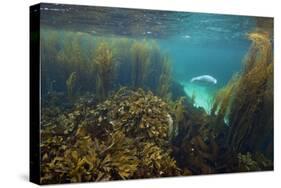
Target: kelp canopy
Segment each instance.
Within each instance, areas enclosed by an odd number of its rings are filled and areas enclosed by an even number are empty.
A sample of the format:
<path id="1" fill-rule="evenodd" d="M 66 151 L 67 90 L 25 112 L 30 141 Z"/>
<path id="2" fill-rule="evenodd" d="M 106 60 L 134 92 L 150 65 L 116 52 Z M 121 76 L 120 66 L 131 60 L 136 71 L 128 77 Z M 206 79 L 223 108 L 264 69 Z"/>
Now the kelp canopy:
<path id="1" fill-rule="evenodd" d="M 173 80 L 171 74 L 171 68 L 172 62 L 168 54 L 162 52 L 155 41 L 110 37 L 93 37 L 87 33 L 63 31 L 45 29 L 41 31 L 42 75 L 41 162 L 41 184 L 58 183 L 146 178 L 245 171 L 268 170 L 273 170 L 273 64 L 272 37 L 270 33 L 258 29 L 246 35 L 252 44 L 245 59 L 243 70 L 235 75 L 231 81 L 216 94 L 210 115 L 202 109 L 194 106 L 194 100 L 185 95 L 182 86 Z"/>

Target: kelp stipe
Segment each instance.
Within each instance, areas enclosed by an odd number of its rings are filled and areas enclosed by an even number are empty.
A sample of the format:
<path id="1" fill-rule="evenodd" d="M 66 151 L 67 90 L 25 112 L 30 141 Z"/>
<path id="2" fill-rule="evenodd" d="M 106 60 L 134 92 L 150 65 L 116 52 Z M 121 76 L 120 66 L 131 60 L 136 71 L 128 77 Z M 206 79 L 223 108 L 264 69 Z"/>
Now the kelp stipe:
<path id="1" fill-rule="evenodd" d="M 185 106 L 184 106 L 186 101 L 186 97 L 182 97 L 180 98 L 174 102 L 172 101 L 170 101 L 170 105 L 172 106 L 173 118 L 174 119 L 173 124 L 173 128 L 171 134 L 171 139 L 173 139 L 177 137 L 179 130 L 180 125 L 183 123 L 185 112 L 186 114 Z"/>
<path id="2" fill-rule="evenodd" d="M 50 30 L 44 30 L 42 37 L 41 35 L 42 45 L 42 56 L 43 66 L 42 71 L 43 95 L 63 93 L 67 95 L 68 91 L 66 81 L 73 72 L 76 72 L 75 91 L 77 95 L 83 95 L 89 92 L 100 96 L 96 96 L 101 100 L 107 97 L 109 93 L 123 86 L 132 87 L 136 89 L 141 88 L 149 90 L 156 94 L 169 100 L 174 91 L 170 88 L 172 83 L 171 74 L 171 60 L 169 56 L 161 51 L 157 43 L 154 41 L 140 40 L 142 41 L 126 38 L 114 38 L 96 37 L 94 40 L 89 34 L 85 33 L 65 31 Z M 52 75 L 47 78 L 46 75 Z"/>
<path id="3" fill-rule="evenodd" d="M 66 79 L 67 92 L 70 99 L 72 99 L 74 95 L 74 91 L 77 78 L 76 76 L 76 72 L 72 72 L 69 76 L 67 80 Z"/>
<path id="4" fill-rule="evenodd" d="M 42 60 L 43 64 L 42 64 L 44 72 L 42 75 L 43 83 L 44 81 L 48 85 L 54 81 L 55 81 L 54 90 L 56 92 L 67 92 L 67 87 L 65 83 L 69 76 L 72 72 L 76 72 L 77 78 L 76 82 L 77 84 L 76 92 L 79 93 L 84 92 L 88 90 L 93 90 L 88 80 L 92 80 L 91 69 L 89 61 L 87 57 L 89 56 L 84 49 L 83 42 L 82 38 L 88 35 L 84 35 L 74 32 L 65 31 L 49 30 L 45 30 L 42 35 L 42 41 L 48 41 L 50 37 L 53 41 L 50 45 L 48 42 L 46 44 L 42 43 L 42 50 L 47 58 L 43 57 Z M 43 87 L 43 94 L 48 93 L 48 88 L 46 91 Z M 48 75 L 48 78 L 44 78 Z"/>
<path id="5" fill-rule="evenodd" d="M 113 55 L 115 62 L 116 69 L 115 70 L 116 74 L 115 76 L 116 78 L 115 83 L 116 85 L 121 87 L 124 86 L 131 86 L 132 78 L 132 74 L 129 72 L 132 70 L 131 53 L 130 54 L 132 46 L 134 43 L 134 41 L 128 38 L 113 38 L 111 44 L 112 49 L 113 51 Z"/>
<path id="6" fill-rule="evenodd" d="M 101 42 L 98 46 L 95 53 L 96 55 L 94 62 L 96 65 L 96 85 L 96 94 L 99 95 L 100 100 L 101 100 L 105 99 L 108 95 L 113 85 L 115 66 L 114 67 L 113 55 L 112 50 L 107 43 L 103 42 Z"/>
<path id="7" fill-rule="evenodd" d="M 150 62 L 149 59 L 149 49 L 148 45 L 145 41 L 141 42 L 137 42 L 137 41 L 132 45 L 131 50 L 132 58 L 131 56 L 132 68 L 132 84 L 133 88 L 136 88 L 143 87 L 144 82 L 147 77 L 148 70 Z"/>
<path id="8" fill-rule="evenodd" d="M 157 92 L 159 96 L 167 100 L 169 100 L 171 97 L 171 92 L 170 88 L 171 82 L 171 62 L 169 58 L 169 57 L 166 56 L 162 58 L 161 67 L 160 71 L 161 71 L 160 77 L 158 83 L 158 92 Z"/>

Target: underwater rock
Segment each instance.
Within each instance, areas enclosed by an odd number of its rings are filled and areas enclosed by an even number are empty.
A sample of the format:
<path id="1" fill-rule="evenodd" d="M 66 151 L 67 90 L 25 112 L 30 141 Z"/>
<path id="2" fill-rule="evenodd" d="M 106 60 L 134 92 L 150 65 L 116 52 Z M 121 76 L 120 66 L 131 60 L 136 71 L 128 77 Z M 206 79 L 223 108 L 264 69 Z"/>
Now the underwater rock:
<path id="1" fill-rule="evenodd" d="M 121 88 L 118 92 L 105 102 L 97 106 L 96 113 L 95 117 L 96 117 L 98 121 L 97 124 L 108 124 L 111 120 L 111 123 L 114 122 L 114 129 L 118 129 L 123 128 L 128 136 L 133 137 L 138 137 L 152 140 L 159 143 L 166 142 L 169 138 L 170 132 L 172 132 L 173 127 L 169 107 L 163 100 L 155 96 L 150 92 L 145 92 L 139 88 L 136 92 L 128 90 L 125 88 Z M 108 118 L 103 122 L 104 117 Z M 106 112 L 103 110 L 106 109 Z"/>
<path id="2" fill-rule="evenodd" d="M 184 90 L 184 86 L 179 83 L 175 81 L 171 81 L 171 87 L 170 85 L 171 95 L 171 100 L 175 101 L 176 100 L 183 96 L 185 96 L 187 100 L 190 100 L 191 101 L 187 95 L 186 97 L 186 94 Z"/>
<path id="3" fill-rule="evenodd" d="M 177 119 L 176 121 L 178 125 L 178 132 L 177 136 L 172 139 L 173 147 L 173 155 L 175 158 L 179 167 L 183 169 L 183 173 L 188 175 L 193 174 L 205 174 L 214 173 L 216 170 L 216 166 L 215 164 L 218 156 L 219 150 L 218 146 L 213 137 L 211 128 L 208 123 L 210 121 L 208 116 L 203 109 L 203 111 L 194 107 L 184 98 L 182 98 L 176 102 L 174 107 Z"/>
<path id="4" fill-rule="evenodd" d="M 42 156 L 41 172 L 42 176 L 41 183 L 60 183 L 90 181 L 100 181 L 124 179 L 171 176 L 180 175 L 182 171 L 177 167 L 176 162 L 172 156 L 172 149 L 169 144 L 169 133 L 173 127 L 173 121 L 169 107 L 163 100 L 154 95 L 150 92 L 146 92 L 140 89 L 136 91 L 129 90 L 125 88 L 121 88 L 120 90 L 100 104 L 92 105 L 94 103 L 87 103 L 88 99 L 77 101 L 72 110 L 59 115 L 48 110 L 43 110 L 44 120 L 42 128 L 41 158 Z"/>

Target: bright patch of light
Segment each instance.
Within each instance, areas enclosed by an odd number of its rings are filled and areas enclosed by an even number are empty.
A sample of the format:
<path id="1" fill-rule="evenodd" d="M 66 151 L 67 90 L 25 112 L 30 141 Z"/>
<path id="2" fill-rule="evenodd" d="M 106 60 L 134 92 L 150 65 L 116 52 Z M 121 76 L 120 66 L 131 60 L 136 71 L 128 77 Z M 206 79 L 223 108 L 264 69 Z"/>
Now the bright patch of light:
<path id="1" fill-rule="evenodd" d="M 191 98 L 193 97 L 191 96 L 195 96 L 194 106 L 196 107 L 200 107 L 204 108 L 206 112 L 210 114 L 211 108 L 212 108 L 214 93 L 215 95 L 215 90 L 213 87 L 209 86 L 201 85 L 195 83 L 185 82 L 180 83 L 184 86 L 184 90 L 187 95 Z"/>

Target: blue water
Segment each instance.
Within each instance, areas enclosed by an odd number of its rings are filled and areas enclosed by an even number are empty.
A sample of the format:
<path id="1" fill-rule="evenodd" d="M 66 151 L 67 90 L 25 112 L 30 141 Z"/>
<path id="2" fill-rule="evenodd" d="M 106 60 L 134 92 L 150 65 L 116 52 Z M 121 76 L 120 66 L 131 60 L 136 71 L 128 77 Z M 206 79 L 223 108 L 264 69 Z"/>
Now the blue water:
<path id="1" fill-rule="evenodd" d="M 236 17 L 207 14 L 196 14 L 186 23 L 183 25 L 187 25 L 186 33 L 182 33 L 165 40 L 160 40 L 159 42 L 163 50 L 168 52 L 173 61 L 173 74 L 175 79 L 184 86 L 184 89 L 187 95 L 191 97 L 195 94 L 195 105 L 202 107 L 208 112 L 209 112 L 212 105 L 212 101 L 217 90 L 226 85 L 233 75 L 233 74 L 238 73 L 243 65 L 243 59 L 247 52 L 250 46 L 250 42 L 245 37 L 246 33 L 250 31 L 254 24 L 254 20 L 244 17 Z M 210 75 L 217 79 L 217 85 L 205 85 L 195 84 L 190 82 L 191 78 L 201 75 Z"/>
<path id="2" fill-rule="evenodd" d="M 211 40 L 207 41 L 203 39 L 206 45 L 201 44 L 200 38 L 192 42 L 192 35 L 189 34 L 190 38 L 185 38 L 181 36 L 161 42 L 161 46 L 169 53 L 173 63 L 173 70 L 174 78 L 185 87 L 186 94 L 191 97 L 194 93 L 196 98 L 196 105 L 205 108 L 208 112 L 212 104 L 211 102 L 216 90 L 224 86 L 231 78 L 234 74 L 240 71 L 244 57 L 250 45 L 248 41 L 242 41 L 238 44 L 233 45 L 229 44 L 223 45 L 223 41 L 213 41 Z M 190 82 L 191 78 L 201 75 L 210 75 L 217 79 L 217 85 L 204 85 L 194 84 Z"/>
<path id="3" fill-rule="evenodd" d="M 172 63 L 172 75 L 173 80 L 182 85 L 186 94 L 190 97 L 195 96 L 195 106 L 202 107 L 209 113 L 214 96 L 219 89 L 226 85 L 233 75 L 241 70 L 243 59 L 249 49 L 250 43 L 245 35 L 256 27 L 256 21 L 254 17 L 223 15 L 181 12 L 157 11 L 144 10 L 116 9 L 97 7 L 82 7 L 46 4 L 44 8 L 41 8 L 41 23 L 49 27 L 59 28 L 76 32 L 89 34 L 95 36 L 125 37 L 131 39 L 140 39 L 153 40 L 157 42 L 161 50 L 169 55 Z M 191 83 L 189 79 L 201 75 L 210 75 L 217 80 L 217 84 L 202 85 L 197 83 Z"/>

